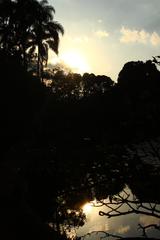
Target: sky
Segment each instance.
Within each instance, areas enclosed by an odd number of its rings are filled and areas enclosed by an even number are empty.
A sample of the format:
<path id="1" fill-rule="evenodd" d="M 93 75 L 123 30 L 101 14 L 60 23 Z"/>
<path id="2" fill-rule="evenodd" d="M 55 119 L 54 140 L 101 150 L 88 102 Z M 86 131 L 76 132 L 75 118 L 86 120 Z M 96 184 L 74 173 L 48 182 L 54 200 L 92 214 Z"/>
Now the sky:
<path id="1" fill-rule="evenodd" d="M 56 11 L 54 19 L 63 25 L 65 32 L 64 36 L 60 38 L 59 57 L 69 65 L 81 73 L 86 72 L 93 73 L 97 75 L 105 75 L 110 77 L 115 81 L 117 80 L 119 72 L 123 68 L 124 64 L 130 61 L 136 61 L 140 60 L 145 62 L 155 56 L 160 55 L 160 0 L 80 0 L 49 0 L 48 2 L 54 7 Z M 54 58 L 51 54 L 50 60 Z"/>

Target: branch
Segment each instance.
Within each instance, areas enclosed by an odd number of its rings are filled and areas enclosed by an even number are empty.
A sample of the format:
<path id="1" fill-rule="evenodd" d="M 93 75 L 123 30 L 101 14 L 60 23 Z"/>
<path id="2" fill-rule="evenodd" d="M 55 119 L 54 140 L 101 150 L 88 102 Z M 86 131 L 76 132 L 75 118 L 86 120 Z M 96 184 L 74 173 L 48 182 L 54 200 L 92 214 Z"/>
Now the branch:
<path id="1" fill-rule="evenodd" d="M 141 228 L 143 232 L 142 236 L 147 238 L 147 235 L 146 230 L 149 228 L 155 228 L 155 229 L 160 231 L 160 225 L 155 224 L 151 224 L 144 226 L 143 226 L 140 224 L 138 224 L 140 230 Z"/>
<path id="2" fill-rule="evenodd" d="M 122 212 L 118 212 L 114 214 L 109 213 L 111 212 L 106 212 L 100 211 L 99 214 L 101 216 L 107 216 L 108 218 L 120 216 L 125 215 L 133 214 L 135 212 L 132 210 L 130 211 Z"/>
<path id="3" fill-rule="evenodd" d="M 103 238 L 111 237 L 119 239 L 123 239 L 123 237 L 118 235 L 111 234 L 107 232 L 103 231 L 93 231 L 77 238 L 77 240 L 79 239 L 83 240 L 81 239 L 85 239 L 85 237 L 92 235 L 104 234 L 105 235 L 99 238 L 101 239 L 105 239 Z"/>
<path id="4" fill-rule="evenodd" d="M 160 215 L 159 204 L 153 203 L 143 203 L 138 200 L 131 200 L 135 198 L 134 197 L 133 195 L 131 199 L 131 194 L 127 193 L 124 189 L 123 192 L 120 194 L 115 195 L 117 196 L 111 197 L 109 198 L 108 202 L 101 201 L 101 204 L 109 208 L 109 209 L 107 212 L 101 211 L 99 213 L 100 216 L 106 216 L 109 218 L 124 215 L 133 214 L 133 213 L 137 214 L 141 214 L 149 216 L 154 216 L 152 217 L 160 218 Z M 128 206 L 128 210 L 121 210 L 122 205 L 123 206 Z"/>
<path id="5" fill-rule="evenodd" d="M 87 237 L 93 235 L 104 234 L 104 236 L 99 237 L 99 239 L 103 239 L 109 237 L 107 238 L 111 237 L 116 239 L 129 240 L 134 240 L 138 239 L 136 240 L 142 240 L 140 239 L 144 240 L 144 237 L 123 237 L 118 235 L 107 233 L 109 232 L 101 231 L 93 231 L 91 232 L 86 234 L 79 237 L 76 237 L 76 240 L 83 240 Z M 159 238 L 146 238 L 149 240 L 159 240 Z"/>

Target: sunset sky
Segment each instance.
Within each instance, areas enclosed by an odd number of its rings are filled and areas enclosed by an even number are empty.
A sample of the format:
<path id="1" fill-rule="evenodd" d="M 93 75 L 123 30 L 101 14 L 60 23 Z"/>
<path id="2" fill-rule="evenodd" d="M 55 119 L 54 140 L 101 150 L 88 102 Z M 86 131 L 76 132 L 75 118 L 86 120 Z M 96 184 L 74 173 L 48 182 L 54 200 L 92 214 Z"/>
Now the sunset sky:
<path id="1" fill-rule="evenodd" d="M 152 56 L 160 55 L 160 0 L 81 0 L 49 0 L 49 2 L 56 9 L 55 20 L 59 21 L 63 26 L 65 30 L 65 34 L 61 39 L 59 50 L 59 56 L 70 65 L 73 66 L 75 61 L 75 70 L 79 64 L 81 72 L 88 71 L 96 74 L 104 74 L 110 77 L 114 80 L 117 80 L 118 74 L 126 62 L 140 60 L 145 61 L 152 58 Z"/>

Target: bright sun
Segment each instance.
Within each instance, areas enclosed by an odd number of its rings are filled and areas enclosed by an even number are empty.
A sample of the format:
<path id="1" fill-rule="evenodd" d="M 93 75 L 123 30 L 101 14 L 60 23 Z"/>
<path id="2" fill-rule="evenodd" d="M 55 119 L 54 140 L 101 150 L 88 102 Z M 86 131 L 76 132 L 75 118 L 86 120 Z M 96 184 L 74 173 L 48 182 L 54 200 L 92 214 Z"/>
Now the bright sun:
<path id="1" fill-rule="evenodd" d="M 62 54 L 60 58 L 61 58 L 62 61 L 71 68 L 74 72 L 82 74 L 86 72 L 89 72 L 89 66 L 87 62 L 86 61 L 85 57 L 79 52 L 75 50 L 71 50 L 69 51 L 68 51 Z"/>
<path id="2" fill-rule="evenodd" d="M 87 214 L 91 212 L 93 208 L 93 205 L 91 203 L 87 203 L 85 204 L 84 204 L 82 208 L 84 213 Z"/>

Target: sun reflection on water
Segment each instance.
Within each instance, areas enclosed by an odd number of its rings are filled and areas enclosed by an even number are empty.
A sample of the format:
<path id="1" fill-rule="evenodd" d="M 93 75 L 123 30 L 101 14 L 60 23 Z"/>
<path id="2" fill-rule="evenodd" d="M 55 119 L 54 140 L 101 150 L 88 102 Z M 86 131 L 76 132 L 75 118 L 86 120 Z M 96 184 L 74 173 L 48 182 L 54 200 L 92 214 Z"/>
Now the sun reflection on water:
<path id="1" fill-rule="evenodd" d="M 86 215 L 91 212 L 93 208 L 93 204 L 92 204 L 88 202 L 89 203 L 85 203 L 82 208 L 83 211 Z"/>

